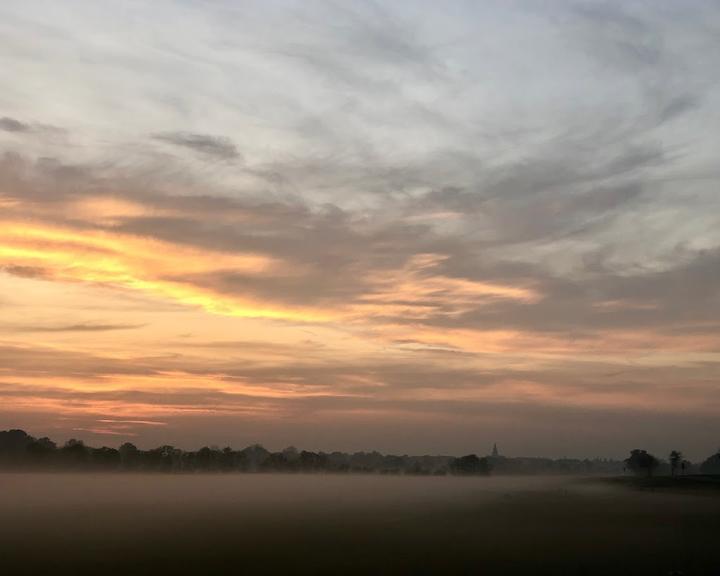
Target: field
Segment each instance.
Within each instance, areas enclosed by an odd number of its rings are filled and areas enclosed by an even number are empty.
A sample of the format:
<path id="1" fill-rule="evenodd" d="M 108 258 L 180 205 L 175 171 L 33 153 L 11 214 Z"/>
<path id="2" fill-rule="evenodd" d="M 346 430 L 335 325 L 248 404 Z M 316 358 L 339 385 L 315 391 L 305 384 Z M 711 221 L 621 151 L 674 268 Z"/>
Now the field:
<path id="1" fill-rule="evenodd" d="M 210 475 L 60 474 L 0 474 L 0 563 L 4 574 L 372 574 L 667 574 L 720 574 L 720 491 L 635 490 L 623 484 L 562 478 L 482 478 L 298 475 Z"/>

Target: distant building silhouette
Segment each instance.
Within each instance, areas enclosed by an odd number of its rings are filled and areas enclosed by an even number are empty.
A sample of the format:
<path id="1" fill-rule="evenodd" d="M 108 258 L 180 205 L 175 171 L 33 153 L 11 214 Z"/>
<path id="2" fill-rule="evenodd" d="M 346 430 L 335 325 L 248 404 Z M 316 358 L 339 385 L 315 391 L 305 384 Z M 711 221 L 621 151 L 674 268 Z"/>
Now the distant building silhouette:
<path id="1" fill-rule="evenodd" d="M 492 453 L 492 457 L 497 457 L 499 456 L 499 452 L 496 443 L 494 443 L 493 446 Z"/>

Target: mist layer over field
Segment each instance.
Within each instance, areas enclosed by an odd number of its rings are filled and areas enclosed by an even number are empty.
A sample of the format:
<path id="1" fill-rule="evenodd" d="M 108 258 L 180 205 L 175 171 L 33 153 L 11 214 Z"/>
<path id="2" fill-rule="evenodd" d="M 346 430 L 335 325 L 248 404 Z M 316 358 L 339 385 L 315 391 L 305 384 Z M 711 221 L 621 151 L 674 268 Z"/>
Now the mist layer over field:
<path id="1" fill-rule="evenodd" d="M 720 539 L 720 499 L 712 495 L 638 491 L 562 478 L 491 478 L 286 475 L 168 475 L 0 474 L 0 562 L 14 574 L 127 574 L 350 573 L 477 573 L 588 574 L 615 573 L 666 574 L 676 569 L 688 574 L 711 574 L 720 566 L 715 546 Z"/>

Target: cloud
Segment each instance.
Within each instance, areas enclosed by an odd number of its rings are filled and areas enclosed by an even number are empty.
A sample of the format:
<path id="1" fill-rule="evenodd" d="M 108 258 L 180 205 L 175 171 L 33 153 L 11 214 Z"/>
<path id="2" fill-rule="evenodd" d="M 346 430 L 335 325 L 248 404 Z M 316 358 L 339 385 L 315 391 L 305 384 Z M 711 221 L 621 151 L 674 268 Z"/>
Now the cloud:
<path id="1" fill-rule="evenodd" d="M 9 132 L 27 132 L 31 130 L 30 126 L 13 118 L 7 117 L 2 117 L 0 120 L 0 129 Z"/>
<path id="2" fill-rule="evenodd" d="M 100 419 L 97 421 L 106 424 L 115 424 L 119 425 L 128 424 L 134 425 L 153 426 L 166 426 L 167 422 L 156 421 L 140 420 L 129 420 L 107 419 Z"/>
<path id="3" fill-rule="evenodd" d="M 153 134 L 154 139 L 172 144 L 181 147 L 187 148 L 207 156 L 211 156 L 221 159 L 239 159 L 241 156 L 234 143 L 227 137 L 193 133 L 187 132 L 166 132 Z"/>
<path id="4" fill-rule="evenodd" d="M 490 196 L 453 188 L 431 191 L 370 212 L 280 198 L 269 201 L 252 196 L 227 196 L 205 189 L 200 196 L 179 196 L 140 183 L 134 175 L 84 167 L 35 165 L 6 157 L 0 176 L 7 183 L 4 196 L 12 202 L 4 213 L 2 269 L 17 276 L 58 281 L 87 282 L 140 290 L 222 314 L 328 322 L 338 318 L 370 318 L 402 324 L 419 321 L 431 326 L 582 332 L 614 328 L 671 326 L 677 322 L 698 323 L 706 306 L 716 306 L 712 278 L 714 250 L 671 251 L 666 262 L 657 261 L 662 270 L 633 269 L 618 261 L 633 244 L 635 231 L 622 223 L 629 215 L 664 210 L 663 201 L 652 197 L 638 176 L 608 184 L 617 173 L 617 162 L 610 158 L 609 168 L 581 174 L 572 163 L 565 175 L 553 175 L 543 160 L 502 176 L 489 189 Z M 575 260 L 571 275 L 534 256 L 539 246 Z M 441 211 L 457 213 L 450 230 L 414 220 L 413 215 Z M 620 171 L 658 161 L 650 151 L 628 156 Z M 584 247 L 609 230 L 616 230 L 601 249 Z M 712 213 L 694 212 L 692 202 L 684 207 L 696 218 L 714 219 Z M 698 274 L 698 282 L 681 283 L 688 274 Z"/>
<path id="5" fill-rule="evenodd" d="M 121 330 L 129 330 L 143 327 L 142 324 L 84 324 L 75 324 L 48 326 L 14 326 L 10 328 L 11 331 L 18 332 L 56 333 L 57 332 L 101 332 Z"/>
<path id="6" fill-rule="evenodd" d="M 27 266 L 11 264 L 0 267 L 3 272 L 13 275 L 25 278 L 35 278 L 40 279 L 45 278 L 49 278 L 51 274 L 50 270 L 48 269 L 36 266 Z"/>

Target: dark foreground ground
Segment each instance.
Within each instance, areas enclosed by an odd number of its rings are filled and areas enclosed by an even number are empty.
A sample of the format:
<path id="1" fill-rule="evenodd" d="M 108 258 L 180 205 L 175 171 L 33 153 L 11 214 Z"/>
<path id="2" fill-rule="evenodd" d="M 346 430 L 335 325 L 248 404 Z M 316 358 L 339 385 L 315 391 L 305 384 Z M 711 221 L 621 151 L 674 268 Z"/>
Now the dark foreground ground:
<path id="1" fill-rule="evenodd" d="M 621 482 L 593 482 L 551 478 L 441 478 L 274 475 L 177 475 L 0 474 L 0 573 L 9 575 L 156 574 L 639 574 L 666 575 L 677 571 L 687 575 L 720 574 L 720 491 L 667 487 L 635 490 Z"/>

